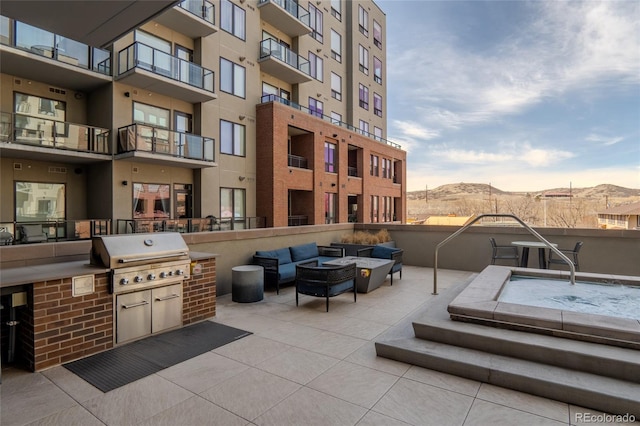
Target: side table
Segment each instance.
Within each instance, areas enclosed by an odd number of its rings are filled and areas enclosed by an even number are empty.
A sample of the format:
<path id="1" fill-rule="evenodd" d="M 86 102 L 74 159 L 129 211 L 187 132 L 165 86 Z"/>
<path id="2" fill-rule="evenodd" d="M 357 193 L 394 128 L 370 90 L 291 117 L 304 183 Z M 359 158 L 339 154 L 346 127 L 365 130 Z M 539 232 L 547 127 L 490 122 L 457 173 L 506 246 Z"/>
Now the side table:
<path id="1" fill-rule="evenodd" d="M 261 301 L 264 297 L 264 271 L 262 266 L 258 265 L 240 265 L 232 268 L 232 301 L 242 303 L 248 303 Z"/>

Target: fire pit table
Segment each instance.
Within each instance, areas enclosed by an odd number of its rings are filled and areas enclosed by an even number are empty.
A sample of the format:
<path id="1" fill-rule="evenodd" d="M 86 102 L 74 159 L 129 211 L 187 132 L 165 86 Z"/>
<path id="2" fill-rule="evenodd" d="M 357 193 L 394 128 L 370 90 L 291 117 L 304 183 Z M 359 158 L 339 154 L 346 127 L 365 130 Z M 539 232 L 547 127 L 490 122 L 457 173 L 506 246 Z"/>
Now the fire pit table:
<path id="1" fill-rule="evenodd" d="M 357 268 L 356 279 L 356 285 L 358 293 L 367 293 L 379 287 L 384 281 L 395 262 L 391 260 L 351 256 L 346 256 L 335 260 L 325 262 L 322 264 L 335 265 L 341 265 L 349 263 L 355 263 Z"/>

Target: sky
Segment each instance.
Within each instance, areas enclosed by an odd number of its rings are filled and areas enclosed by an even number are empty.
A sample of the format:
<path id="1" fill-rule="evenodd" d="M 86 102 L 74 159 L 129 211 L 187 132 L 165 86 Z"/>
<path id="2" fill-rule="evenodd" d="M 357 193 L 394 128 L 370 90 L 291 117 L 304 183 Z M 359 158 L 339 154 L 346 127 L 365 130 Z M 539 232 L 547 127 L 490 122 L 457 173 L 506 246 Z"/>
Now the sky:
<path id="1" fill-rule="evenodd" d="M 401 145 L 407 153 L 407 191 L 430 189 L 449 183 L 484 183 L 505 191 L 532 191 L 564 187 L 583 188 L 605 183 L 640 189 L 640 2 L 635 0 L 609 0 L 601 2 L 552 0 L 524 1 L 480 1 L 376 0 L 386 15 L 387 59 L 387 138 Z"/>

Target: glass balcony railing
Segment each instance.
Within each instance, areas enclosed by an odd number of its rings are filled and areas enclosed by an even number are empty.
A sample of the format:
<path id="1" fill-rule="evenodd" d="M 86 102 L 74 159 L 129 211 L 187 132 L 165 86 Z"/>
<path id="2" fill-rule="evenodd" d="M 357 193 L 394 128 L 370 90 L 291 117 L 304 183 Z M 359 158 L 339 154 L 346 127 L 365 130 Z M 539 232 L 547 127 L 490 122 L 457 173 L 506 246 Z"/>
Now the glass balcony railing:
<path id="1" fill-rule="evenodd" d="M 259 2 L 260 4 L 270 2 L 276 4 L 306 25 L 310 27 L 310 13 L 295 1 L 291 0 L 260 0 Z"/>
<path id="2" fill-rule="evenodd" d="M 14 143 L 30 145 L 36 145 L 49 148 L 104 154 L 109 154 L 110 130 L 84 125 L 58 121 L 22 114 L 1 112 L 0 117 L 0 141 Z"/>
<path id="3" fill-rule="evenodd" d="M 210 2 L 206 0 L 183 0 L 178 6 L 183 9 L 199 17 L 213 25 L 215 25 L 215 6 Z"/>
<path id="4" fill-rule="evenodd" d="M 92 47 L 70 39 L 18 21 L 14 21 L 4 16 L 0 16 L 0 40 L 2 44 L 13 47 L 48 58 L 78 67 L 98 72 L 105 75 L 111 75 L 111 56 L 109 51 Z"/>
<path id="5" fill-rule="evenodd" d="M 261 98 L 261 103 L 274 102 L 278 102 L 308 113 L 329 122 L 334 125 L 345 128 L 390 146 L 400 149 L 402 147 L 398 144 L 362 130 L 354 126 L 336 119 L 330 116 L 325 115 L 319 112 L 300 105 L 287 99 L 285 99 L 276 95 L 263 95 Z"/>
<path id="6" fill-rule="evenodd" d="M 135 42 L 118 53 L 118 76 L 136 68 L 144 69 L 153 73 L 214 93 L 214 72 L 196 64 L 179 58 L 139 42 Z"/>
<path id="7" fill-rule="evenodd" d="M 175 157 L 205 161 L 214 162 L 215 158 L 214 139 L 203 137 L 198 135 L 174 131 L 142 124 L 133 124 L 128 126 L 120 128 L 118 131 L 119 140 L 118 153 L 137 151 L 143 151 L 174 156 Z"/>
<path id="8" fill-rule="evenodd" d="M 288 157 L 288 166 L 298 168 L 308 169 L 308 163 L 306 158 L 300 156 L 289 154 Z"/>
<path id="9" fill-rule="evenodd" d="M 291 66 L 308 75 L 310 75 L 310 65 L 309 61 L 301 57 L 294 52 L 273 39 L 265 39 L 260 44 L 260 60 L 269 57 L 274 58 Z"/>

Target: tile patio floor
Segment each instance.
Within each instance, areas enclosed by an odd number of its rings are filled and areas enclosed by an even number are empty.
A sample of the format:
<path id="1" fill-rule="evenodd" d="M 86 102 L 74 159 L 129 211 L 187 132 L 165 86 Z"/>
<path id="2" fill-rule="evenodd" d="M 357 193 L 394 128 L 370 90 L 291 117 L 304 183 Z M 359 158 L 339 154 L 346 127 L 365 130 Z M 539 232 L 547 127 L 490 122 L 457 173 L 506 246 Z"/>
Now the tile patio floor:
<path id="1" fill-rule="evenodd" d="M 409 320 L 430 305 L 433 269 L 405 266 L 402 279 L 395 279 L 393 288 L 387 280 L 379 289 L 367 294 L 359 294 L 355 305 L 351 293 L 331 298 L 329 314 L 325 312 L 324 298 L 302 297 L 300 307 L 295 307 L 295 289 L 287 286 L 279 296 L 267 291 L 263 302 L 247 304 L 233 303 L 229 295 L 219 296 L 215 321 L 249 331 L 252 335 L 107 393 L 103 393 L 60 366 L 36 374 L 6 368 L 2 371 L 0 424 L 4 426 L 21 425 L 168 425 L 172 426 L 229 425 L 381 425 L 385 426 L 402 425 L 545 425 L 580 424 L 579 413 L 602 414 L 595 411 L 417 367 L 375 356 L 374 342 L 384 336 L 412 336 Z M 452 284 L 468 280 L 475 274 L 462 271 L 440 270 L 438 278 L 441 294 Z"/>

